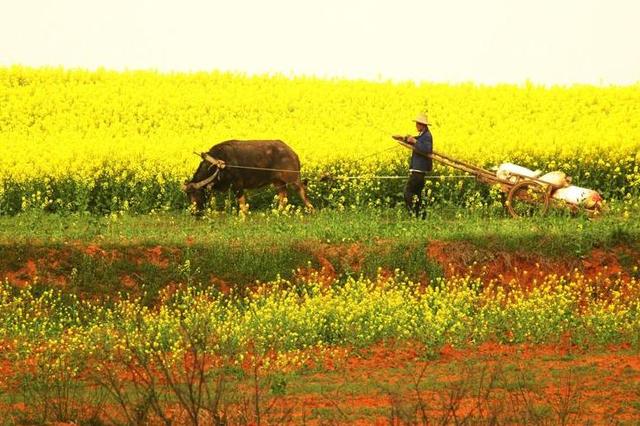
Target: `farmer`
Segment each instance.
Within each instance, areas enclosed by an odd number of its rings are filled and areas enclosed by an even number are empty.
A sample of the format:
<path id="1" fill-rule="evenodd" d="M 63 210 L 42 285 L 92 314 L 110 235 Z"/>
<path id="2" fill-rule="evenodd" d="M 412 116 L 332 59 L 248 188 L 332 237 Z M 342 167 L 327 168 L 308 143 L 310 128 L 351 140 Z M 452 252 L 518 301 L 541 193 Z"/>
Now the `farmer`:
<path id="1" fill-rule="evenodd" d="M 432 160 L 429 154 L 431 154 L 433 149 L 433 139 L 429 129 L 426 114 L 421 113 L 413 120 L 416 124 L 416 129 L 420 133 L 416 136 L 405 135 L 407 136 L 393 135 L 394 139 L 410 144 L 413 148 L 413 152 L 410 161 L 410 175 L 405 188 L 404 195 L 405 204 L 410 214 L 415 214 L 416 217 L 420 217 L 424 219 L 426 216 L 426 211 L 422 210 L 422 198 L 421 194 L 425 184 L 425 175 L 432 170 Z"/>

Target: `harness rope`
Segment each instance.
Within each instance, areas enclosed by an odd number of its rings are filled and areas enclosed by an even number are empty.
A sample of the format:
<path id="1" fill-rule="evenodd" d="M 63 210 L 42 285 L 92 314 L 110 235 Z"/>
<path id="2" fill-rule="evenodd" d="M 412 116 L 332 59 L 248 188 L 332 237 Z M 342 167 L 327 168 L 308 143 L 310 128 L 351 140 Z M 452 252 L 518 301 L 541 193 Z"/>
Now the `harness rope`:
<path id="1" fill-rule="evenodd" d="M 209 185 L 217 178 L 221 169 L 228 168 L 245 169 L 252 170 L 278 172 L 284 172 L 300 174 L 301 170 L 294 170 L 248 166 L 236 165 L 229 164 L 213 157 L 207 153 L 200 154 L 193 152 L 204 160 L 217 167 L 216 171 L 209 177 L 199 182 L 191 184 L 194 189 L 200 189 Z M 406 179 L 406 176 L 400 175 L 375 175 L 371 176 L 363 175 L 358 176 L 345 176 L 329 177 L 329 179 L 349 180 L 366 179 L 381 180 Z M 476 177 L 472 175 L 425 175 L 425 179 L 444 179 L 446 178 L 475 179 Z M 390 150 L 396 147 L 391 147 L 353 160 L 347 164 L 362 160 Z"/>
<path id="2" fill-rule="evenodd" d="M 200 154 L 193 152 L 204 160 L 208 162 L 213 166 L 217 166 L 216 171 L 209 177 L 199 182 L 191 184 L 193 189 L 199 189 L 210 185 L 218 176 L 221 169 L 228 168 L 246 169 L 264 171 L 277 171 L 301 174 L 301 171 L 292 170 L 235 165 L 228 164 L 222 160 L 219 160 L 204 152 Z M 375 180 L 407 179 L 407 176 L 395 175 L 377 175 L 371 176 L 361 175 L 359 176 L 347 176 L 329 177 L 329 179 L 344 180 L 370 179 Z M 425 175 L 425 179 L 439 179 L 450 178 L 475 179 L 475 176 L 467 175 Z M 344 163 L 348 165 L 396 148 L 395 145 L 387 148 Z M 253 195 L 257 196 L 271 189 L 267 186 L 254 192 Z M 285 183 L 280 185 L 275 186 L 275 190 L 279 192 L 283 188 L 288 188 L 291 183 Z"/>
<path id="3" fill-rule="evenodd" d="M 359 179 L 377 179 L 381 180 L 390 179 L 405 179 L 408 177 L 404 175 L 374 175 L 370 176 L 364 175 L 359 176 L 344 176 L 330 177 L 330 179 L 342 179 L 346 180 Z M 470 178 L 475 179 L 475 176 L 465 175 L 425 175 L 425 179 L 433 179 L 456 178 Z"/>

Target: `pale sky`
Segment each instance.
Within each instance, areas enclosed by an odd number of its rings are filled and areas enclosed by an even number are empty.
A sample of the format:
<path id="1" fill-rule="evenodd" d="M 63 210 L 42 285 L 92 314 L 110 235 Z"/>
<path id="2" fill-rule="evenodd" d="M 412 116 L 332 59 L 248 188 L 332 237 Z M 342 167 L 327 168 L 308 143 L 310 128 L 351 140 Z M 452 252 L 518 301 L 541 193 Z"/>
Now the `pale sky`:
<path id="1" fill-rule="evenodd" d="M 445 82 L 522 83 L 527 80 L 540 84 L 630 84 L 640 80 L 640 0 L 258 0 L 0 0 L 0 65 L 63 66 L 68 68 L 151 69 L 162 71 L 206 71 L 217 70 L 294 75 Z"/>

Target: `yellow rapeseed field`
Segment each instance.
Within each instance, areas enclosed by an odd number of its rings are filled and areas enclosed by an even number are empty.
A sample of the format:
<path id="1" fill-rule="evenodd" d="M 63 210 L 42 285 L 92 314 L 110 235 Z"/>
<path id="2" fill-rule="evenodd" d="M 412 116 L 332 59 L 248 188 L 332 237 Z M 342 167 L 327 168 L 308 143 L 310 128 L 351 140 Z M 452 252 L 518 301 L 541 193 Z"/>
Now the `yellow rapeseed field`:
<path id="1" fill-rule="evenodd" d="M 565 170 L 577 184 L 601 190 L 608 199 L 638 194 L 640 183 L 640 84 L 624 87 L 575 86 L 546 88 L 533 85 L 478 86 L 471 84 L 423 84 L 253 76 L 215 72 L 167 74 L 145 71 L 120 72 L 11 67 L 0 69 L 0 214 L 34 208 L 107 211 L 125 209 L 144 211 L 185 207 L 186 201 L 179 192 L 179 183 L 192 175 L 199 160 L 191 152 L 208 150 L 214 144 L 227 139 L 283 139 L 300 154 L 305 175 L 311 180 L 327 172 L 335 174 L 405 174 L 408 152 L 394 145 L 389 134 L 416 132 L 411 120 L 420 110 L 429 113 L 436 150 L 486 167 L 509 161 L 544 170 Z M 350 180 L 337 189 L 316 186 L 315 199 L 330 200 L 358 192 L 361 202 L 392 199 L 401 189 L 401 181 L 383 184 Z M 473 193 L 479 188 L 450 179 L 433 191 L 435 199 L 452 199 L 451 192 Z M 456 173 L 442 168 L 439 173 Z"/>
<path id="2" fill-rule="evenodd" d="M 626 342 L 638 346 L 640 326 L 640 287 L 637 280 L 592 281 L 577 273 L 569 279 L 548 276 L 531 290 L 500 286 L 496 282 L 484 283 L 465 277 L 436 281 L 434 286 L 423 287 L 395 271 L 395 277 L 349 280 L 341 285 L 323 285 L 313 281 L 296 284 L 281 280 L 264 284 L 243 297 L 185 287 L 176 292 L 167 292 L 167 298 L 155 309 L 151 309 L 139 300 L 122 300 L 109 307 L 71 297 L 64 300 L 59 292 L 52 290 L 39 293 L 28 287 L 18 291 L 0 281 L 0 338 L 15 349 L 4 353 L 6 358 L 34 360 L 33 355 L 41 355 L 44 363 L 51 365 L 52 358 L 60 359 L 60 350 L 67 352 L 69 361 L 79 364 L 88 357 L 112 359 L 129 353 L 172 353 L 179 356 L 193 344 L 204 344 L 213 356 L 229 356 L 239 359 L 251 352 L 264 354 L 302 350 L 315 347 L 343 345 L 361 347 L 389 339 L 424 342 L 427 350 L 436 349 L 447 342 L 456 345 L 494 341 L 506 343 L 555 343 L 570 331 L 575 342 L 587 344 L 612 344 Z"/>

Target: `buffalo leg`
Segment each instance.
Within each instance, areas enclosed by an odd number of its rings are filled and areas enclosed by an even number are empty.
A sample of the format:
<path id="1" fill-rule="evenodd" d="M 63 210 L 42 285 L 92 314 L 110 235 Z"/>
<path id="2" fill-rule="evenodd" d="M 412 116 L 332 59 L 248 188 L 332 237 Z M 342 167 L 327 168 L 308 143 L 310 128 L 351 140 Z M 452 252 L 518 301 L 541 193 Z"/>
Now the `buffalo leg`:
<path id="1" fill-rule="evenodd" d="M 287 191 L 287 184 L 283 182 L 276 182 L 278 183 L 274 183 L 274 185 L 278 193 L 278 199 L 279 197 L 278 206 L 279 210 L 283 210 L 286 206 L 288 202 Z"/>
<path id="2" fill-rule="evenodd" d="M 305 207 L 310 211 L 314 211 L 314 208 L 306 196 L 304 186 L 301 181 L 297 180 L 299 181 L 294 182 L 294 184 L 300 197 L 304 203 Z"/>
<path id="3" fill-rule="evenodd" d="M 248 206 L 247 202 L 246 197 L 243 190 L 239 190 L 236 194 L 237 199 L 239 204 L 240 210 L 241 213 L 246 215 L 248 211 Z"/>

